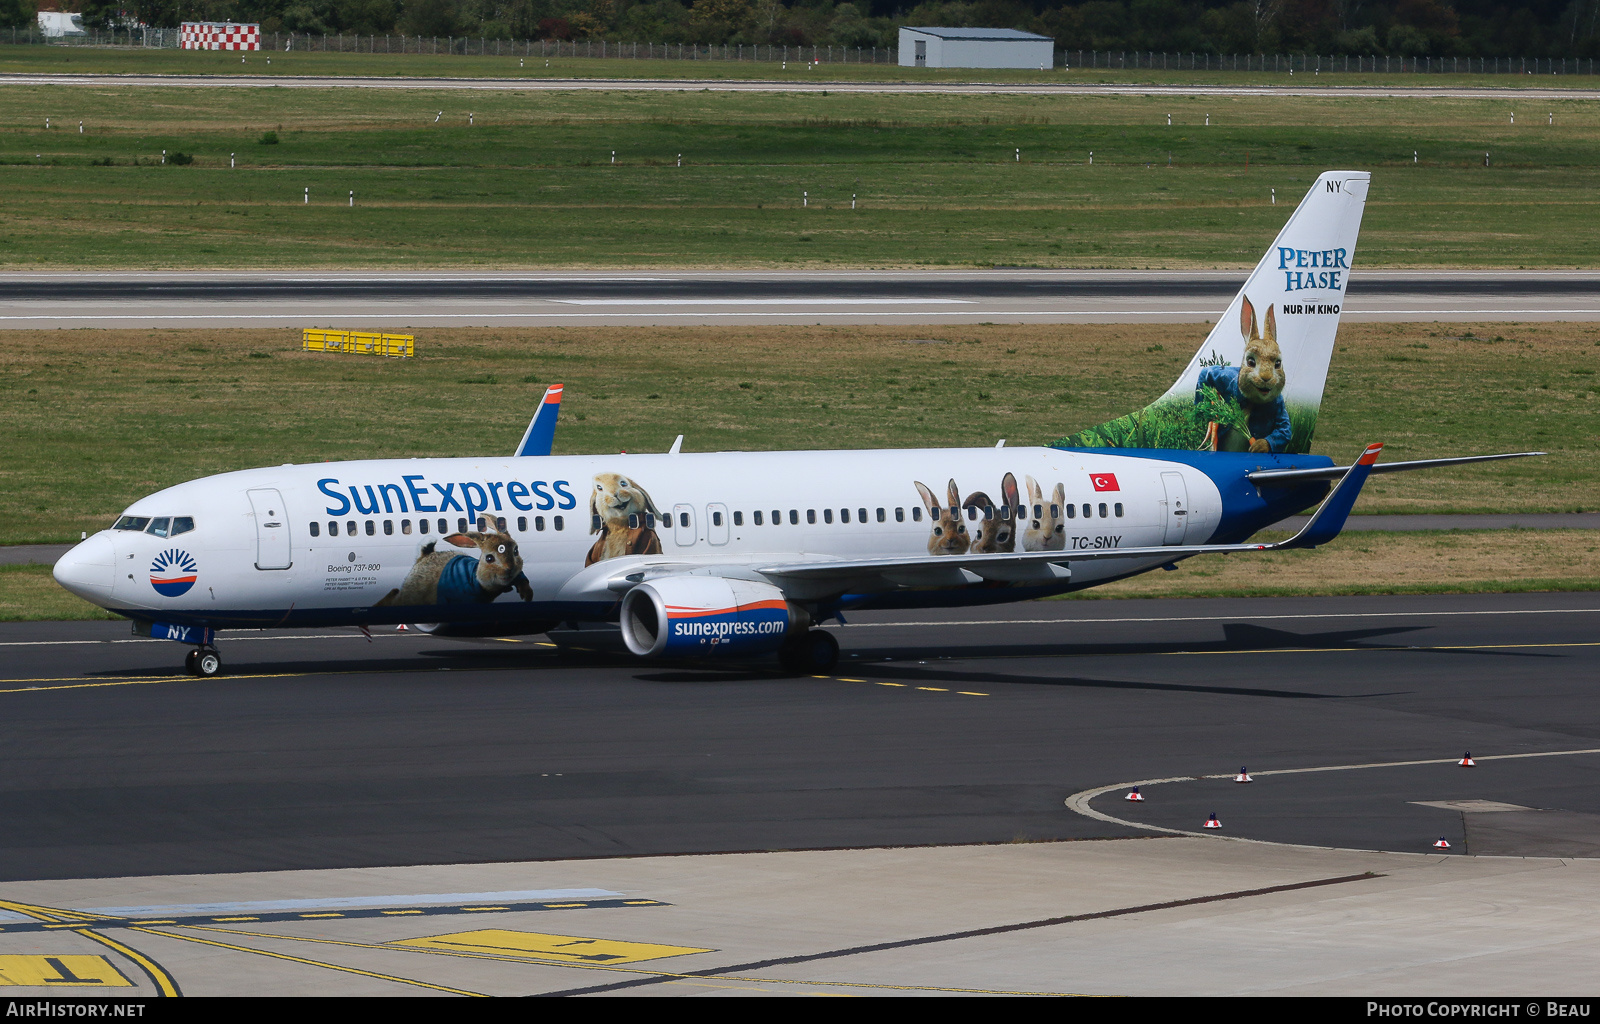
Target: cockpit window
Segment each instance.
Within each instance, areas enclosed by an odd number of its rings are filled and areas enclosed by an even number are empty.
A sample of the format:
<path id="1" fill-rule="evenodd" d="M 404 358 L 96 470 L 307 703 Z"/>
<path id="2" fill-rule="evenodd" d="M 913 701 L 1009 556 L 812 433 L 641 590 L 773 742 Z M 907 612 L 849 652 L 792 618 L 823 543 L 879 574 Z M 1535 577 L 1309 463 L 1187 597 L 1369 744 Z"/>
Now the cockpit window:
<path id="1" fill-rule="evenodd" d="M 169 536 L 170 517 L 157 517 L 152 520 L 145 532 L 158 537 L 165 537 Z"/>
<path id="2" fill-rule="evenodd" d="M 193 517 L 181 516 L 172 518 L 170 536 L 176 536 L 180 534 L 192 531 L 194 528 L 194 522 Z"/>
<path id="3" fill-rule="evenodd" d="M 125 516 L 118 519 L 112 528 L 116 530 L 142 531 L 150 524 L 150 517 Z"/>

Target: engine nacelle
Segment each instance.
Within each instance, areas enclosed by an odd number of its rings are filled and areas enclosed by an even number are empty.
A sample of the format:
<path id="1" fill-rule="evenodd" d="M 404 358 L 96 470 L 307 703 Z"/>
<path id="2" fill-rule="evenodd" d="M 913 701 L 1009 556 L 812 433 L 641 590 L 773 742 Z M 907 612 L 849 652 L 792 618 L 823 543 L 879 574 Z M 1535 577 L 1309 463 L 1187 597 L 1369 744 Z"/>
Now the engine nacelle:
<path id="1" fill-rule="evenodd" d="M 631 653 L 642 656 L 693 657 L 753 656 L 777 651 L 791 629 L 803 629 L 807 623 L 804 611 L 790 606 L 780 589 L 761 582 L 696 575 L 666 577 L 634 586 L 622 600 L 620 622 L 623 639 Z"/>

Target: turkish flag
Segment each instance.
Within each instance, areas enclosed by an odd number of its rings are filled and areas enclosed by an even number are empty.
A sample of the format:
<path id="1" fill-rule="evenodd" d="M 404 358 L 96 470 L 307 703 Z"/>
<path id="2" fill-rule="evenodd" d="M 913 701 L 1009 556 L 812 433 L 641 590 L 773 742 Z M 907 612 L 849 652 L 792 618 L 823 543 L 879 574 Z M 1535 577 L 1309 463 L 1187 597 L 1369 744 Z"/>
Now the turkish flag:
<path id="1" fill-rule="evenodd" d="M 1099 474 L 1091 474 L 1091 480 L 1094 490 L 1098 492 L 1119 491 L 1120 487 L 1114 473 L 1101 473 Z"/>

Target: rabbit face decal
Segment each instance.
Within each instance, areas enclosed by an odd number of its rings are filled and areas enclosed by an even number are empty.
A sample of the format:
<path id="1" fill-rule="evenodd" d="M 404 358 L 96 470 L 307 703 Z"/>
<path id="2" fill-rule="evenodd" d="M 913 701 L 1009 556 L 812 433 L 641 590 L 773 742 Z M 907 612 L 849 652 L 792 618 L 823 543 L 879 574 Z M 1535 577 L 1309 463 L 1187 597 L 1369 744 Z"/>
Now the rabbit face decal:
<path id="1" fill-rule="evenodd" d="M 660 515 L 649 494 L 628 476 L 615 473 L 596 474 L 590 496 L 591 533 L 601 534 L 586 556 L 585 567 L 599 561 L 624 555 L 654 554 L 662 552 L 659 536 L 648 524 L 647 517 Z"/>
<path id="2" fill-rule="evenodd" d="M 1269 305 L 1264 322 L 1264 333 L 1257 330 L 1253 306 L 1246 298 L 1242 305 L 1241 330 L 1245 343 L 1242 365 L 1239 373 L 1238 384 L 1241 395 L 1245 401 L 1253 405 L 1266 405 L 1277 401 L 1283 392 L 1286 382 L 1280 347 L 1277 338 L 1274 308 Z"/>
<path id="3" fill-rule="evenodd" d="M 1014 518 L 1019 499 L 1017 482 L 1013 474 L 1007 472 L 1001 483 L 1002 504 L 997 508 L 984 492 L 975 492 L 966 499 L 964 506 L 978 509 L 978 536 L 971 542 L 970 551 L 974 553 L 1006 553 L 1015 551 L 1016 537 L 1016 522 Z"/>
<path id="4" fill-rule="evenodd" d="M 1065 547 L 1065 528 L 1061 513 L 1065 505 L 1065 492 L 1063 483 L 1056 484 L 1049 504 L 1044 503 L 1042 488 L 1033 477 L 1025 476 L 1029 504 L 1032 515 L 1022 534 L 1022 550 L 1029 552 L 1061 550 Z"/>
<path id="5" fill-rule="evenodd" d="M 377 602 L 377 606 L 460 604 L 487 603 L 514 589 L 525 602 L 532 599 L 531 586 L 523 572 L 523 563 L 516 541 L 508 534 L 494 529 L 491 521 L 486 530 L 452 534 L 443 538 L 444 542 L 459 547 L 478 547 L 480 558 L 448 551 L 437 551 L 435 541 L 425 544 L 402 585 Z"/>
<path id="6" fill-rule="evenodd" d="M 961 516 L 961 503 L 959 490 L 955 481 L 950 479 L 947 490 L 948 505 L 941 505 L 931 490 L 919 481 L 913 481 L 928 512 L 932 525 L 927 545 L 928 553 L 936 555 L 958 555 L 967 553 L 970 545 L 970 538 Z"/>

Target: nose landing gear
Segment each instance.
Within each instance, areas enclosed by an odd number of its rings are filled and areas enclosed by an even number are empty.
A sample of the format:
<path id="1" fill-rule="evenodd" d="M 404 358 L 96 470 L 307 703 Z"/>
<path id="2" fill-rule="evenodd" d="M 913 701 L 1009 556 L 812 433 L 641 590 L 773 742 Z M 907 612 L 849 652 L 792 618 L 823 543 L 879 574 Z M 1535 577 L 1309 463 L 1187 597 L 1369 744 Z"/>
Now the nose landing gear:
<path id="1" fill-rule="evenodd" d="M 221 666 L 220 655 L 216 648 L 207 646 L 191 650 L 185 657 L 185 667 L 187 671 L 196 676 L 203 678 L 210 678 L 215 676 L 220 672 Z"/>

